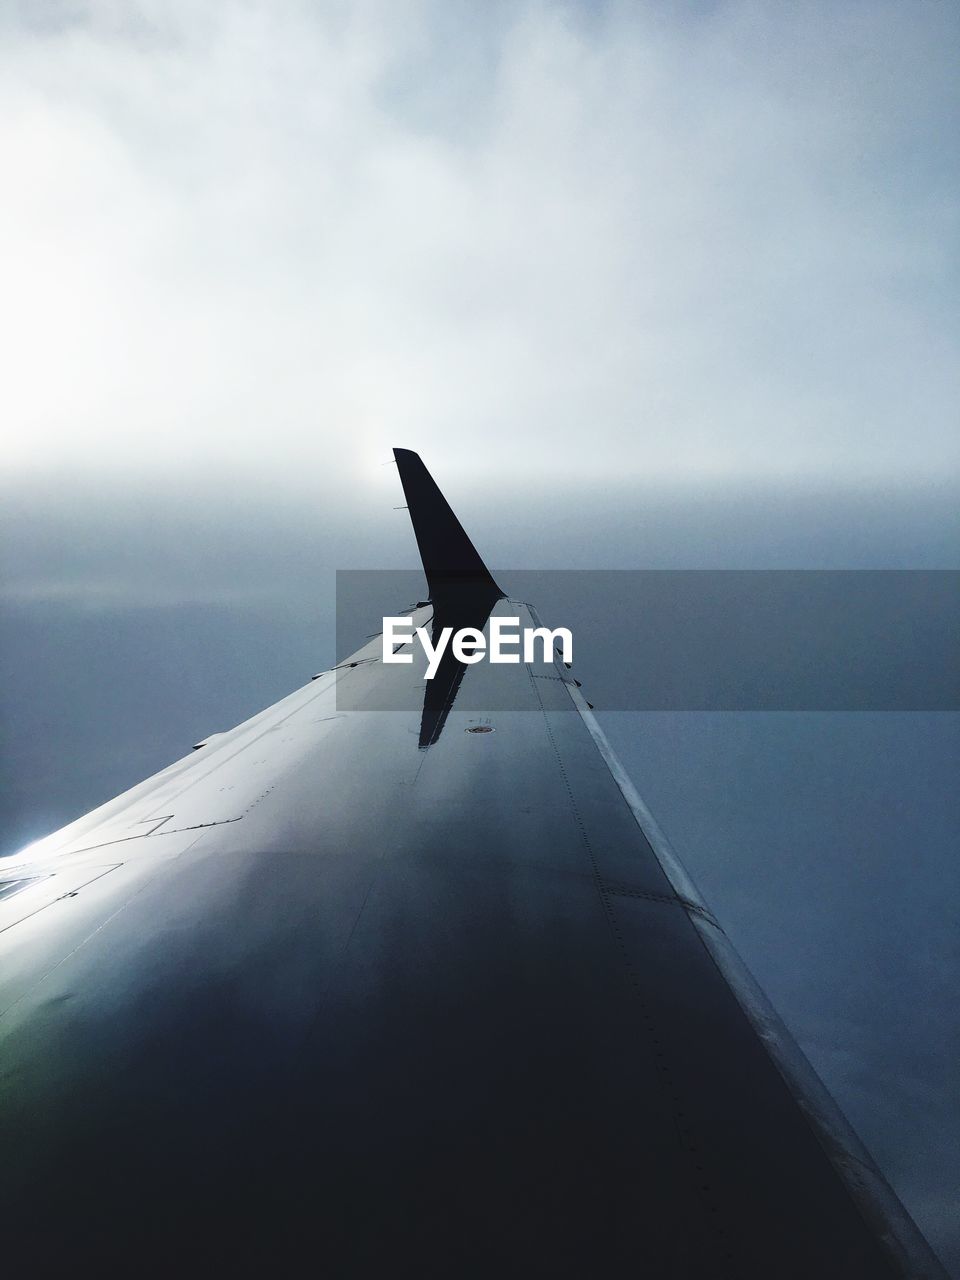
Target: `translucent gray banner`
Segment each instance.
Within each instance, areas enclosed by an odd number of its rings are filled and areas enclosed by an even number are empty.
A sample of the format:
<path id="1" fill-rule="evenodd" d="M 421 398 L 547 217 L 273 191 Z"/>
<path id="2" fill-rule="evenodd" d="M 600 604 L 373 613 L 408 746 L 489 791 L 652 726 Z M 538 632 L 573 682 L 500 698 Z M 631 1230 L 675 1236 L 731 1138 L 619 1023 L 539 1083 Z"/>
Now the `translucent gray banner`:
<path id="1" fill-rule="evenodd" d="M 794 571 L 684 570 L 497 570 L 493 575 L 508 597 L 534 605 L 546 627 L 569 627 L 574 641 L 573 674 L 597 710 L 787 711 L 948 711 L 960 709 L 960 572 L 951 570 Z M 427 597 L 420 571 L 350 570 L 337 573 L 337 649 L 339 662 L 382 631 L 384 616 L 399 615 Z M 483 681 L 483 708 L 496 711 L 496 680 Z M 470 710 L 470 681 L 465 681 L 457 705 Z"/>

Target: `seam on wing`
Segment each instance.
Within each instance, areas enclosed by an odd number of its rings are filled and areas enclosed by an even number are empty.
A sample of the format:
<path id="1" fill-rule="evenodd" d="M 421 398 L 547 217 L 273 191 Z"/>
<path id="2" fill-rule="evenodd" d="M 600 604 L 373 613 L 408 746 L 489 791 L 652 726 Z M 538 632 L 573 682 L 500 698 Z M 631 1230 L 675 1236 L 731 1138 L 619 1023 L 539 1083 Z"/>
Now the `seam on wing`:
<path id="1" fill-rule="evenodd" d="M 689 910 L 688 902 L 677 897 L 644 892 L 614 885 L 605 885 L 547 713 L 532 673 L 528 673 L 542 713 L 548 739 L 555 756 L 579 831 L 591 863 L 594 883 L 627 976 L 630 993 L 638 1005 L 640 1019 L 647 1038 L 647 1045 L 665 1104 L 671 1112 L 679 1147 L 686 1158 L 685 1167 L 690 1186 L 706 1207 L 705 1221 L 713 1235 L 716 1248 L 718 1273 L 730 1279 L 736 1272 L 735 1242 L 719 1221 L 720 1208 L 703 1167 L 699 1139 L 679 1096 L 657 1022 L 643 992 L 639 975 L 628 951 L 612 900 L 616 896 L 629 896 L 675 904 Z"/>
<path id="2" fill-rule="evenodd" d="M 242 814 L 237 817 L 202 823 L 193 823 L 187 826 L 171 828 L 167 830 L 154 830 L 150 832 L 136 832 L 126 836 L 119 836 L 111 840 L 104 840 L 75 848 L 69 846 L 56 852 L 58 856 L 70 857 L 82 853 L 91 852 L 97 849 L 139 840 L 153 840 L 176 834 L 218 826 L 228 825 L 241 820 Z M 169 821 L 168 817 L 161 821 Z"/>
<path id="3" fill-rule="evenodd" d="M 676 894 L 662 894 L 651 891 L 647 891 L 627 886 L 603 882 L 600 887 L 602 892 L 618 896 L 640 898 L 648 900 L 681 907 L 687 911 L 695 913 L 705 919 L 716 928 L 723 932 L 722 928 L 713 916 L 706 908 L 695 902 Z"/>

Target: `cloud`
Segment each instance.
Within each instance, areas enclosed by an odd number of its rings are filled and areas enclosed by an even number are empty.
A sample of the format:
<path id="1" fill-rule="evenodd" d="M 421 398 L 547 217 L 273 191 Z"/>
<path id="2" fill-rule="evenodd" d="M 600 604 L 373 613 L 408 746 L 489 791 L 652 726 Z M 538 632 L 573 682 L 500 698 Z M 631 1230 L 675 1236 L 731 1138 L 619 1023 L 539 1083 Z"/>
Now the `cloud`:
<path id="1" fill-rule="evenodd" d="M 640 6 L 259 3 L 200 6 L 178 0 L 160 5 L 28 5 L 6 20 L 0 98 L 4 178 L 3 416 L 14 428 L 8 468 L 209 472 L 226 463 L 283 480 L 309 469 L 330 486 L 374 469 L 393 442 L 421 448 L 447 474 L 468 469 L 626 476 L 926 478 L 954 467 L 956 193 L 946 140 L 956 96 L 948 39 L 957 15 L 937 4 Z"/>

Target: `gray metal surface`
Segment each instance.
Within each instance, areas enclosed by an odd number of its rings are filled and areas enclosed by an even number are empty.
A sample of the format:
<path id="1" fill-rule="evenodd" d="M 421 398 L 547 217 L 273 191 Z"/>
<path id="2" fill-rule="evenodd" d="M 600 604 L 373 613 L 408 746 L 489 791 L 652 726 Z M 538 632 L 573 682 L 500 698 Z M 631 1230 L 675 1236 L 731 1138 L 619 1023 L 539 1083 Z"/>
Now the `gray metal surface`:
<path id="1" fill-rule="evenodd" d="M 563 666 L 470 666 L 462 679 L 473 706 L 491 681 L 505 710 L 483 716 L 448 706 L 423 747 L 424 684 L 417 667 L 383 667 L 376 638 L 352 659 L 236 729 L 218 735 L 161 774 L 28 851 L 1 879 L 24 887 L 0 898 L 0 1009 L 3 1161 L 0 1187 L 6 1254 L 35 1267 L 95 1262 L 106 1269 L 176 1267 L 180 1273 L 248 1264 L 337 1274 L 805 1277 L 936 1276 L 939 1268 L 881 1180 L 858 1192 L 843 1161 L 852 1141 L 810 1097 L 777 1022 L 750 995 L 715 921 L 665 850 Z M 397 710 L 339 710 L 336 688 L 350 683 L 350 706 L 392 704 Z M 531 621 L 523 606 L 501 599 L 495 610 Z"/>

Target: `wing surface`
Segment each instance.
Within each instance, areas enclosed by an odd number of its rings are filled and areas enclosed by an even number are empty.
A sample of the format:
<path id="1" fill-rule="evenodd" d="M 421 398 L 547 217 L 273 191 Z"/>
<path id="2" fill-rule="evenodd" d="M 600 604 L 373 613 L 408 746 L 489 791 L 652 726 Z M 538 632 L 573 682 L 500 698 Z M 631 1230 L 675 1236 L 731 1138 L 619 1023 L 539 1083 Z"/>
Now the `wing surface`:
<path id="1" fill-rule="evenodd" d="M 4 871 L 0 899 L 4 1250 L 38 1269 L 56 1263 L 203 1269 L 260 1265 L 282 1273 L 310 1264 L 333 1275 L 861 1278 L 942 1275 L 934 1258 L 753 984 L 628 781 L 563 663 L 470 666 L 427 686 L 421 665 L 385 668 L 376 637 L 345 663 L 28 851 Z M 413 617 L 419 625 L 485 610 L 539 622 L 526 604 L 505 597 L 461 546 Z M 421 547 L 432 547 L 438 519 L 422 462 L 398 458 Z M 443 598 L 450 577 L 475 577 L 475 602 Z"/>

